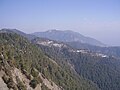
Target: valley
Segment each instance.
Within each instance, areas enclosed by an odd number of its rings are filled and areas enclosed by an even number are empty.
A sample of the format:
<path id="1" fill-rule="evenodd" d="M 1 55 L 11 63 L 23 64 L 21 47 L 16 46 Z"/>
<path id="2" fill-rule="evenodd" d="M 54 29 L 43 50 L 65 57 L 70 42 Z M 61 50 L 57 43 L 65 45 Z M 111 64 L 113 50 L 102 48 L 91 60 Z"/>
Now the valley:
<path id="1" fill-rule="evenodd" d="M 27 89 L 34 90 L 119 90 L 120 86 L 120 61 L 118 52 L 114 51 L 116 50 L 112 50 L 112 51 L 117 54 L 112 54 L 112 52 L 107 52 L 100 50 L 103 48 L 107 48 L 103 50 L 109 50 L 109 47 L 106 47 L 96 46 L 88 44 L 82 43 L 78 41 L 78 44 L 77 42 L 72 44 L 73 41 L 69 42 L 56 40 L 51 40 L 51 38 L 43 37 L 38 37 L 34 35 L 26 34 L 23 32 L 19 31 L 15 29 L 14 30 L 10 29 L 3 29 L 1 30 L 0 31 L 0 54 L 1 52 L 0 61 L 1 59 L 0 68 L 0 75 L 1 81 L 0 83 L 4 83 L 0 86 L 6 90 L 10 89 L 17 90 L 29 90 Z M 93 47 L 97 48 L 93 50 L 92 47 Z M 75 47 L 75 45 L 79 46 L 80 47 Z"/>

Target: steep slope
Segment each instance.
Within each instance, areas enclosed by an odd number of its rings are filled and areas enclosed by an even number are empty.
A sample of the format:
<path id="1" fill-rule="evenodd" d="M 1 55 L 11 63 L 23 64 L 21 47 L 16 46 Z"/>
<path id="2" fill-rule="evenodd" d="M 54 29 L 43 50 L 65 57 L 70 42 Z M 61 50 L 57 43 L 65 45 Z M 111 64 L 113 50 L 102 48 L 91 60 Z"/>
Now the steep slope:
<path id="1" fill-rule="evenodd" d="M 2 74 L 3 74 L 0 70 L 0 90 L 9 90 L 9 89 L 5 83 L 4 82 L 2 78 Z"/>
<path id="2" fill-rule="evenodd" d="M 0 61 L 1 71 L 5 73 L 2 75 L 1 76 L 6 84 L 8 88 L 14 88 L 12 89 L 17 90 L 17 87 L 20 90 L 29 90 L 27 89 L 34 90 L 31 88 L 35 88 L 35 90 L 40 90 L 42 87 L 45 88 L 48 86 L 50 87 L 47 87 L 49 89 L 53 88 L 54 90 L 61 90 L 59 87 L 58 89 L 54 89 L 54 86 L 56 87 L 57 85 L 53 83 L 51 86 L 52 80 L 49 81 L 42 73 L 39 75 L 40 71 L 38 74 L 37 72 L 39 71 L 35 71 L 34 68 L 38 69 L 37 68 L 34 64 L 36 64 L 38 62 L 40 63 L 43 64 L 43 62 L 45 61 L 41 60 L 41 62 L 38 60 L 34 59 L 32 59 L 36 57 L 38 59 L 37 56 L 39 55 L 39 59 L 44 59 L 47 60 L 47 56 L 46 58 L 39 50 L 37 52 L 36 47 L 29 43 L 29 41 L 22 37 L 16 34 L 6 33 L 1 33 L 0 36 L 0 53 L 1 53 L 0 57 Z M 44 79 L 48 80 L 47 81 L 47 86 L 46 84 L 45 86 L 46 82 L 44 82 Z M 34 61 L 36 63 L 31 63 Z M 43 76 L 45 78 L 43 79 L 42 78 Z M 54 64 L 50 64 L 53 65 L 54 67 Z M 44 69 L 45 67 L 41 68 Z M 8 80 L 10 79 L 11 81 Z M 48 64 L 47 62 L 46 64 Z M 42 76 L 40 75 L 42 74 Z M 40 80 L 42 79 L 42 81 Z M 42 90 L 44 90 L 43 88 Z M 31 50 L 33 51 L 30 51 Z M 37 55 L 34 55 L 35 54 Z"/>
<path id="3" fill-rule="evenodd" d="M 102 43 L 101 42 L 89 37 L 86 37 L 82 35 L 79 33 L 68 30 L 67 31 L 53 30 L 48 30 L 50 31 L 42 32 L 38 32 L 31 34 L 39 37 L 42 37 L 54 40 L 65 42 L 71 42 L 75 41 L 83 43 L 86 43 L 91 45 L 102 46 L 106 46 Z"/>
<path id="4" fill-rule="evenodd" d="M 68 63 L 71 67 L 72 68 L 81 76 L 92 81 L 93 82 L 102 90 L 119 90 L 120 86 L 120 60 L 111 56 L 108 56 L 101 53 L 94 53 L 88 50 L 80 49 L 76 49 L 72 48 L 69 46 L 63 43 L 56 42 L 51 40 L 42 40 L 37 38 L 37 39 L 34 40 L 34 44 L 35 42 L 44 52 L 47 55 L 51 58 L 53 58 L 56 62 L 60 62 L 64 61 Z M 59 47 L 60 46 L 62 47 Z"/>
<path id="5" fill-rule="evenodd" d="M 25 38 L 17 34 L 13 33 L 1 32 L 0 35 L 0 71 L 4 72 L 4 73 L 0 78 L 2 78 L 7 85 L 8 88 L 11 88 L 15 90 L 26 90 L 28 87 L 37 90 L 47 90 L 49 89 L 56 90 L 56 88 L 59 90 L 63 89 L 64 90 L 97 90 L 98 88 L 91 82 L 78 76 L 74 73 L 68 68 L 62 67 L 58 64 L 52 59 L 48 57 L 35 45 L 34 45 L 31 43 Z"/>

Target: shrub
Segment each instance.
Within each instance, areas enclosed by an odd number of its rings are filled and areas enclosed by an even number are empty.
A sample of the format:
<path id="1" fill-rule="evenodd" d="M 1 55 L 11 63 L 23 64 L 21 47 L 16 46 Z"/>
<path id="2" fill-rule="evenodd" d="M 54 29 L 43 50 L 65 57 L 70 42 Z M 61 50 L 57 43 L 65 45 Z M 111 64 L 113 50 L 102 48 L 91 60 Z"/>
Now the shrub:
<path id="1" fill-rule="evenodd" d="M 31 69 L 31 73 L 33 77 L 37 77 L 39 74 L 39 72 L 33 68 Z"/>
<path id="2" fill-rule="evenodd" d="M 35 79 L 33 79 L 33 81 L 32 79 L 30 83 L 29 83 L 32 88 L 35 89 L 38 83 L 39 82 Z"/>

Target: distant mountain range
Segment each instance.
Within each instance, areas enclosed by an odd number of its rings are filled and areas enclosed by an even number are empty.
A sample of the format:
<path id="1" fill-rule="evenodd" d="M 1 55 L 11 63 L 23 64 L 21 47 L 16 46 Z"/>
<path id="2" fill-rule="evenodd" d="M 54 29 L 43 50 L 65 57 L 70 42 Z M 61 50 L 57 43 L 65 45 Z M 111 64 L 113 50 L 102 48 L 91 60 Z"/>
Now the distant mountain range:
<path id="1" fill-rule="evenodd" d="M 34 35 L 38 37 L 42 37 L 47 38 L 58 41 L 65 42 L 77 42 L 84 43 L 97 46 L 104 46 L 106 45 L 97 40 L 89 37 L 86 37 L 77 32 L 75 32 L 68 30 L 64 31 L 58 30 L 48 30 L 50 31 L 40 32 L 36 32 L 31 34 Z"/>

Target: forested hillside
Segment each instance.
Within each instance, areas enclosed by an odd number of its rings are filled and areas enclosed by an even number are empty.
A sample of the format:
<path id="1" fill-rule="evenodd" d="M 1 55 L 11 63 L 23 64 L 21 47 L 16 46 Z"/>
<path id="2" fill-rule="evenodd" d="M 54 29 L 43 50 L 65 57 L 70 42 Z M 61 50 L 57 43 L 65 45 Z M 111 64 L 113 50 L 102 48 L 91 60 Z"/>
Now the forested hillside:
<path id="1" fill-rule="evenodd" d="M 54 45 L 58 42 L 52 42 L 51 44 L 47 43 L 44 43 L 44 45 L 41 41 L 40 43 L 40 39 L 36 39 L 34 40 L 39 47 L 44 51 L 44 53 L 55 60 L 57 61 L 55 62 L 60 62 L 64 61 L 68 63 L 79 75 L 87 79 L 92 81 L 102 90 L 119 90 L 120 86 L 120 60 L 111 56 L 109 56 L 99 53 L 92 53 L 92 52 L 80 49 L 74 49 L 69 46 L 66 45 L 66 44 L 60 47 Z M 57 43 L 60 45 L 62 45 L 62 43 Z"/>
<path id="2" fill-rule="evenodd" d="M 0 68 L 1 72 L 5 72 L 4 73 L 1 78 L 2 78 L 8 87 L 9 88 L 11 88 L 15 90 L 26 90 L 28 86 L 28 85 L 32 88 L 35 89 L 39 83 L 41 86 L 42 90 L 45 90 L 50 89 L 44 82 L 40 76 L 41 74 L 43 78 L 45 78 L 51 82 L 51 87 L 55 84 L 57 85 L 59 89 L 68 90 L 98 90 L 97 86 L 92 82 L 89 80 L 85 79 L 80 76 L 79 76 L 70 69 L 70 67 L 66 66 L 62 67 L 51 58 L 45 55 L 44 54 L 38 47 L 30 42 L 24 37 L 14 33 L 1 32 L 3 33 L 0 33 Z M 20 82 L 15 82 L 12 73 L 12 72 L 17 69 L 27 78 L 28 82 L 29 80 L 28 84 L 27 84 L 23 83 L 26 81 L 22 81 L 20 77 L 18 79 L 17 75 L 15 81 L 19 81 Z M 54 90 L 56 90 L 54 87 L 53 87 Z"/>
<path id="3" fill-rule="evenodd" d="M 13 30 L 2 30 L 0 33 L 0 77 L 4 82 L 7 86 L 5 87 L 11 88 L 15 90 L 29 90 L 27 89 L 36 90 L 40 90 L 38 89 L 45 90 L 49 89 L 58 90 L 119 90 L 120 86 L 120 69 L 119 48 L 118 50 L 117 47 L 111 49 L 107 47 L 103 50 L 103 48 L 103 47 L 94 46 L 85 44 L 81 44 L 80 48 L 79 46 L 75 48 L 74 45 L 79 45 L 75 43 L 73 45 L 70 43 L 65 43 L 48 39 L 44 38 L 34 37 L 35 36 L 31 37 L 34 39 L 29 39 L 29 35 L 21 32 L 17 31 L 17 35 Z M 99 51 L 99 49 L 100 49 L 104 51 Z M 19 72 L 20 76 L 18 74 Z M 113 50 L 113 55 L 112 53 Z"/>

